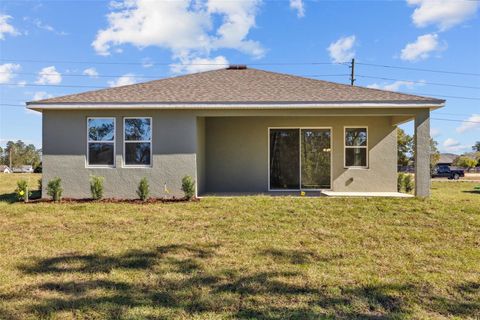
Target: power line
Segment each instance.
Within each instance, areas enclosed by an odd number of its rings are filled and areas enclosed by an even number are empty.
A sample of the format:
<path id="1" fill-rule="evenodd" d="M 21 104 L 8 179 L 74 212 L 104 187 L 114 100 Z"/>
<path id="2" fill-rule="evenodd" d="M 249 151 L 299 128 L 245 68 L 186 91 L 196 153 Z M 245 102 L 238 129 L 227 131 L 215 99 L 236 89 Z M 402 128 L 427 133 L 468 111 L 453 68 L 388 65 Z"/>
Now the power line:
<path id="1" fill-rule="evenodd" d="M 89 64 L 112 65 L 146 65 L 171 66 L 227 66 L 231 63 L 186 63 L 164 62 L 158 62 L 146 60 L 142 62 L 124 61 L 116 62 L 77 60 L 51 60 L 29 59 L 10 59 L 2 58 L 0 61 L 31 63 L 54 63 Z M 445 70 L 397 66 L 392 65 L 368 63 L 364 62 L 356 62 L 357 65 L 361 65 L 375 67 L 387 68 L 408 70 L 415 71 L 439 73 L 452 74 L 471 76 L 480 76 L 480 73 L 464 72 Z M 348 62 L 305 61 L 307 62 L 267 62 L 249 63 L 246 65 L 258 66 L 291 65 L 347 65 L 350 63 Z"/>
<path id="2" fill-rule="evenodd" d="M 117 62 L 95 61 L 90 61 L 60 60 L 48 60 L 26 59 L 9 59 L 1 58 L 0 61 L 9 62 L 34 63 L 47 63 L 62 64 L 66 63 L 71 64 L 88 64 L 111 65 L 146 65 L 169 66 L 228 66 L 232 63 L 197 63 L 163 62 L 157 62 L 146 60 L 142 62 L 125 61 Z M 258 66 L 289 65 L 345 65 L 345 63 L 331 62 L 276 62 L 254 63 L 256 62 L 245 64 L 248 65 Z"/>
<path id="3" fill-rule="evenodd" d="M 454 74 L 460 75 L 475 76 L 480 76 L 480 73 L 460 72 L 455 71 L 443 70 L 428 69 L 420 68 L 406 67 L 387 65 L 368 63 L 356 62 L 356 64 L 360 65 L 376 67 L 390 68 L 397 69 L 401 69 L 414 71 L 429 72 L 437 73 Z"/>
<path id="4" fill-rule="evenodd" d="M 459 116 L 470 116 L 473 114 L 468 114 L 452 113 L 436 112 L 434 113 L 437 114 L 444 115 Z"/>
<path id="5" fill-rule="evenodd" d="M 110 75 L 106 74 L 98 75 L 93 76 L 85 74 L 61 74 L 62 77 L 77 77 L 100 78 L 114 78 L 126 76 L 133 78 L 157 79 L 163 79 L 158 76 L 149 76 L 125 74 Z M 335 76 L 346 76 L 349 74 L 315 74 L 313 75 L 298 75 L 305 77 L 314 77 Z M 0 72 L 0 74 L 23 75 L 33 75 L 37 76 L 40 73 L 17 72 Z M 39 75 L 52 76 L 57 76 L 57 73 L 42 73 Z"/>
<path id="6" fill-rule="evenodd" d="M 15 86 L 22 87 L 26 86 L 33 87 L 55 87 L 74 88 L 81 88 L 100 89 L 105 89 L 110 87 L 93 86 L 83 85 L 70 85 L 50 84 L 21 84 L 21 85 L 13 83 L 1 83 L 0 86 Z"/>
<path id="7" fill-rule="evenodd" d="M 473 123 L 480 124 L 480 121 L 464 120 L 451 119 L 437 118 L 431 118 L 429 119 L 436 120 L 444 121 L 457 122 L 462 122 Z"/>
<path id="8" fill-rule="evenodd" d="M 463 88 L 476 89 L 480 89 L 480 87 L 474 86 L 467 86 L 455 84 L 440 83 L 423 81 L 406 80 L 390 78 L 380 77 L 361 75 L 357 75 L 357 77 L 386 80 L 393 81 L 402 81 L 411 83 L 415 83 L 429 85 L 445 86 Z"/>
<path id="9" fill-rule="evenodd" d="M 480 100 L 480 98 L 478 97 L 473 97 L 455 96 L 445 95 L 429 93 L 421 92 L 423 93 L 417 93 L 419 94 L 427 96 L 437 97 L 448 98 L 458 99 L 473 100 Z M 413 94 L 411 93 L 405 93 L 408 94 Z"/>

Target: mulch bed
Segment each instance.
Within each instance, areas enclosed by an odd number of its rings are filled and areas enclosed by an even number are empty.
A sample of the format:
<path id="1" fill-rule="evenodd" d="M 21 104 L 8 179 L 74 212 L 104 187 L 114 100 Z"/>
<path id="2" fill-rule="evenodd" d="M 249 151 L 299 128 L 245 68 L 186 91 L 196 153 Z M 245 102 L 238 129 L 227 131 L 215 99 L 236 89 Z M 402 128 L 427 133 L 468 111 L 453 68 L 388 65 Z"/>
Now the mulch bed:
<path id="1" fill-rule="evenodd" d="M 73 198 L 64 198 L 58 203 L 117 203 L 140 204 L 146 204 L 165 203 L 188 202 L 196 202 L 201 200 L 199 198 L 195 198 L 188 200 L 185 198 L 177 198 L 174 197 L 170 198 L 150 198 L 145 201 L 138 199 L 132 199 L 110 198 L 106 198 L 98 200 L 95 200 L 88 198 L 77 199 Z M 54 201 L 52 199 L 38 198 L 36 199 L 31 199 L 25 204 L 46 203 L 53 203 Z"/>

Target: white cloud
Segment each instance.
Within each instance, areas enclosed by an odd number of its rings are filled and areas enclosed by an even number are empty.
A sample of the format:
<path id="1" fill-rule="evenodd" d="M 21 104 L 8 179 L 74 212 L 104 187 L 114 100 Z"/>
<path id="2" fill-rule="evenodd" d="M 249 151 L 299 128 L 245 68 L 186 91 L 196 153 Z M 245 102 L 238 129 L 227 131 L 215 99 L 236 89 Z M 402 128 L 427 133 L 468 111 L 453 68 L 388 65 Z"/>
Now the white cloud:
<path id="1" fill-rule="evenodd" d="M 48 92 L 42 91 L 38 91 L 34 93 L 32 100 L 34 101 L 46 99 L 53 97 L 52 95 L 47 93 Z"/>
<path id="2" fill-rule="evenodd" d="M 447 138 L 443 143 L 444 150 L 448 152 L 456 152 L 464 150 L 469 147 L 464 145 L 463 145 L 458 141 L 452 138 Z"/>
<path id="3" fill-rule="evenodd" d="M 464 132 L 476 129 L 480 129 L 480 114 L 473 114 L 473 115 L 469 117 L 466 121 L 462 122 L 462 123 L 457 129 L 456 128 L 457 132 L 464 133 Z"/>
<path id="4" fill-rule="evenodd" d="M 290 0 L 290 8 L 297 11 L 297 16 L 300 17 L 304 17 L 305 15 L 305 9 L 303 0 Z"/>
<path id="5" fill-rule="evenodd" d="M 28 22 L 35 26 L 36 28 L 50 32 L 54 33 L 61 36 L 68 35 L 68 33 L 61 31 L 56 30 L 54 27 L 48 24 L 37 18 L 33 18 L 33 19 L 27 16 L 25 17 L 23 17 L 23 21 Z"/>
<path id="6" fill-rule="evenodd" d="M 51 84 L 55 85 L 61 83 L 62 79 L 62 77 L 60 73 L 56 70 L 55 66 L 50 66 L 42 69 L 38 74 L 38 76 L 36 82 L 38 84 Z"/>
<path id="7" fill-rule="evenodd" d="M 11 79 L 15 77 L 15 72 L 19 70 L 21 65 L 17 64 L 8 63 L 6 64 L 1 64 L 0 67 L 0 84 L 10 83 Z"/>
<path id="8" fill-rule="evenodd" d="M 345 62 L 352 59 L 355 55 L 354 47 L 356 42 L 356 38 L 355 35 L 351 35 L 351 36 L 339 38 L 336 42 L 331 43 L 327 49 L 329 53 L 332 60 L 337 63 Z"/>
<path id="9" fill-rule="evenodd" d="M 17 35 L 20 33 L 10 24 L 9 24 L 8 20 L 12 19 L 12 17 L 8 15 L 0 14 L 0 40 L 1 40 L 5 39 L 5 35 L 8 34 L 12 35 L 13 36 Z"/>
<path id="10" fill-rule="evenodd" d="M 44 23 L 40 20 L 39 19 L 35 19 L 33 22 L 37 28 L 45 30 L 50 32 L 54 32 L 56 30 L 51 26 L 49 25 Z"/>
<path id="11" fill-rule="evenodd" d="M 431 127 L 430 132 L 430 136 L 433 138 L 435 138 L 441 135 L 441 133 L 440 129 L 435 128 Z"/>
<path id="12" fill-rule="evenodd" d="M 261 0 L 226 1 L 222 0 L 209 0 L 200 2 L 195 0 L 161 1 L 141 0 L 125 0 L 112 3 L 111 11 L 107 16 L 109 26 L 105 29 L 99 30 L 92 45 L 96 52 L 101 55 L 109 55 L 113 47 L 125 44 L 130 44 L 140 48 L 154 46 L 169 49 L 175 59 L 183 57 L 209 57 L 211 51 L 223 48 L 235 49 L 255 57 L 262 57 L 265 51 L 259 43 L 247 38 L 250 31 L 255 25 L 255 19 Z"/>
<path id="13" fill-rule="evenodd" d="M 419 36 L 415 42 L 407 44 L 404 49 L 402 49 L 400 57 L 403 60 L 409 61 L 413 61 L 422 60 L 428 58 L 432 52 L 444 50 L 445 46 L 440 45 L 437 34 L 433 33 Z"/>
<path id="14" fill-rule="evenodd" d="M 379 84 L 375 83 L 367 86 L 368 88 L 381 89 L 391 91 L 398 91 L 404 87 L 407 89 L 412 89 L 416 86 L 421 86 L 424 84 L 411 81 L 410 81 L 399 80 L 389 84 Z M 418 81 L 420 82 L 424 82 L 423 79 L 422 81 Z"/>
<path id="15" fill-rule="evenodd" d="M 69 34 L 63 31 L 58 31 L 53 27 L 52 26 L 45 23 L 38 19 L 34 19 L 33 22 L 33 23 L 37 28 L 41 29 L 54 33 L 58 35 L 67 35 Z"/>
<path id="16" fill-rule="evenodd" d="M 18 82 L 17 85 L 19 87 L 25 87 L 27 83 L 27 81 L 23 80 L 22 80 Z"/>
<path id="17" fill-rule="evenodd" d="M 32 101 L 36 101 L 45 99 L 52 98 L 53 96 L 44 91 L 38 91 L 33 94 Z M 26 115 L 27 114 L 35 115 L 38 116 L 42 114 L 39 112 L 25 108 Z"/>
<path id="18" fill-rule="evenodd" d="M 263 55 L 263 50 L 257 42 L 246 39 L 249 31 L 255 24 L 255 17 L 259 0 L 233 1 L 210 0 L 205 3 L 194 2 L 186 0 L 157 2 L 146 0 L 130 0 L 124 2 L 121 10 L 110 13 L 108 17 L 110 28 L 99 31 L 93 45 L 97 52 L 101 54 L 106 54 L 111 45 L 118 45 L 124 43 L 130 43 L 139 47 L 144 47 L 152 45 L 169 48 L 176 54 L 192 50 L 209 50 L 223 47 L 237 49 L 244 51 L 255 56 Z M 213 27 L 213 19 L 217 17 L 224 18 L 222 23 L 215 31 Z M 182 24 L 177 23 L 182 20 Z"/>
<path id="19" fill-rule="evenodd" d="M 208 0 L 207 5 L 210 16 L 211 22 L 213 17 L 220 16 L 223 18 L 223 22 L 216 31 L 216 34 L 210 37 L 213 49 L 225 48 L 236 49 L 253 56 L 259 58 L 263 56 L 265 51 L 261 45 L 256 41 L 246 39 L 249 32 L 255 25 L 255 19 L 261 0 L 255 0 L 232 1 L 216 0 Z"/>
<path id="20" fill-rule="evenodd" d="M 473 17 L 479 6 L 479 1 L 459 0 L 407 0 L 407 3 L 417 7 L 412 14 L 412 20 L 417 27 L 424 27 L 430 25 L 436 25 L 442 31 L 443 31 L 461 23 L 466 20 Z"/>
<path id="21" fill-rule="evenodd" d="M 91 67 L 89 68 L 88 68 L 84 70 L 83 71 L 83 75 L 86 75 L 92 77 L 98 77 L 99 74 L 95 68 Z"/>
<path id="22" fill-rule="evenodd" d="M 181 58 L 179 64 L 174 64 L 170 65 L 172 72 L 177 74 L 184 73 L 193 73 L 219 69 L 227 67 L 229 63 L 227 59 L 223 56 L 218 56 L 212 59 L 206 58 L 191 58 L 193 59 L 186 58 Z"/>
<path id="23" fill-rule="evenodd" d="M 135 84 L 136 82 L 134 74 L 128 73 L 116 79 L 117 80 L 108 81 L 109 86 L 112 87 L 116 87 L 128 85 Z"/>

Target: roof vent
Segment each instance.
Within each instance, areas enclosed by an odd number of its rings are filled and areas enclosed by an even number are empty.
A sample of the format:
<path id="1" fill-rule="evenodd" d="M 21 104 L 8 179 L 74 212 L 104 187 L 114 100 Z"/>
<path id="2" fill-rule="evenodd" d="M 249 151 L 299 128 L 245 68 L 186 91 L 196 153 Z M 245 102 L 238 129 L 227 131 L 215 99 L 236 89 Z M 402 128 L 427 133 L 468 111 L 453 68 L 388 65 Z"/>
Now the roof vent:
<path id="1" fill-rule="evenodd" d="M 233 65 L 228 65 L 230 66 L 226 69 L 229 70 L 243 70 L 247 69 L 247 66 L 242 64 L 231 64 Z"/>

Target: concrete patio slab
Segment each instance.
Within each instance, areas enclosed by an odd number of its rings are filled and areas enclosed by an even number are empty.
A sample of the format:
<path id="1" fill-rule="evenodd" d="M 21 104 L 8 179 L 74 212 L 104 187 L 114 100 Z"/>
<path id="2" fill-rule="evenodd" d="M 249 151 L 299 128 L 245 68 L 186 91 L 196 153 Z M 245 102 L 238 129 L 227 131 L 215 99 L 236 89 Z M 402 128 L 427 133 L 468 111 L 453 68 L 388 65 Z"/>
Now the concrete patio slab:
<path id="1" fill-rule="evenodd" d="M 407 198 L 411 198 L 415 196 L 412 196 L 414 195 L 397 192 L 344 192 L 326 191 L 322 191 L 322 194 L 327 196 L 336 197 L 390 197 Z"/>

